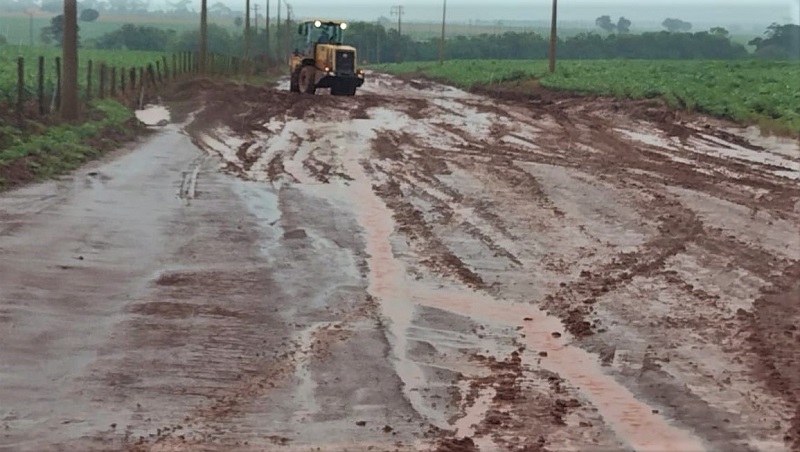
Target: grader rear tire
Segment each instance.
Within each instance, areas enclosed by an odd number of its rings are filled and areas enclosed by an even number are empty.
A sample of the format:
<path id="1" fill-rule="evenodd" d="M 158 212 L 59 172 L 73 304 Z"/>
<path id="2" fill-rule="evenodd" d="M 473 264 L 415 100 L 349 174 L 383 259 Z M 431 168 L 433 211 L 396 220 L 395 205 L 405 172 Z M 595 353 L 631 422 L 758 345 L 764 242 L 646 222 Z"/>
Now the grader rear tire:
<path id="1" fill-rule="evenodd" d="M 290 79 L 290 92 L 296 93 L 300 93 L 299 82 L 299 71 L 296 70 L 291 74 Z"/>
<path id="2" fill-rule="evenodd" d="M 316 70 L 313 66 L 307 65 L 302 68 L 299 75 L 299 79 L 298 83 L 299 87 L 301 93 L 308 94 L 315 94 L 316 90 Z"/>

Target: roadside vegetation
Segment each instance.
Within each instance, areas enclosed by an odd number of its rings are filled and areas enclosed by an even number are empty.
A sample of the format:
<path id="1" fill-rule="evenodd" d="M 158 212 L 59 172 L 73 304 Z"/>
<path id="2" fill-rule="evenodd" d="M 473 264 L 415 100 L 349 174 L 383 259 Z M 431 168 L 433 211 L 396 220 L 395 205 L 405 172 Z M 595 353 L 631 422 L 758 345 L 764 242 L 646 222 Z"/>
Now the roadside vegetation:
<path id="1" fill-rule="evenodd" d="M 549 89 L 579 93 L 605 95 L 628 99 L 661 98 L 674 107 L 696 111 L 739 122 L 759 124 L 767 128 L 800 136 L 800 89 L 797 84 L 800 61 L 662 61 L 626 60 L 560 61 L 556 74 L 548 74 L 546 61 L 461 60 L 448 61 L 444 64 L 415 62 L 372 66 L 375 70 L 402 75 L 418 75 L 445 82 L 467 89 L 501 85 L 515 87 L 522 92 L 533 89 L 528 81 L 536 80 L 538 85 Z"/>
<path id="2" fill-rule="evenodd" d="M 84 163 L 98 157 L 105 152 L 118 148 L 121 144 L 133 138 L 142 131 L 131 110 L 115 100 L 95 100 L 90 103 L 84 114 L 86 119 L 83 123 L 69 124 L 50 124 L 28 121 L 21 127 L 0 120 L 0 190 L 10 189 L 27 182 L 49 178 L 72 171 Z"/>

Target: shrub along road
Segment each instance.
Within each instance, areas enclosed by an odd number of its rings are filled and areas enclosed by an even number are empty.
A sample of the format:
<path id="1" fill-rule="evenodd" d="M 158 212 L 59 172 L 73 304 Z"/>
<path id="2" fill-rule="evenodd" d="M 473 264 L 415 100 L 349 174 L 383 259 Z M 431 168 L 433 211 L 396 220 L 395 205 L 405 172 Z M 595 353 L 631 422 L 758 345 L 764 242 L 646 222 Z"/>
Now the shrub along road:
<path id="1" fill-rule="evenodd" d="M 181 125 L 169 125 L 140 146 L 59 181 L 16 190 L 0 197 L 0 449 L 21 450 L 619 450 L 792 450 L 800 445 L 798 330 L 800 166 L 794 141 L 760 137 L 730 124 L 694 115 L 677 120 L 658 103 L 561 98 L 497 100 L 426 82 L 371 75 L 366 89 L 354 98 L 292 95 L 288 90 L 193 82 L 181 86 L 182 100 L 193 96 L 204 108 Z"/>

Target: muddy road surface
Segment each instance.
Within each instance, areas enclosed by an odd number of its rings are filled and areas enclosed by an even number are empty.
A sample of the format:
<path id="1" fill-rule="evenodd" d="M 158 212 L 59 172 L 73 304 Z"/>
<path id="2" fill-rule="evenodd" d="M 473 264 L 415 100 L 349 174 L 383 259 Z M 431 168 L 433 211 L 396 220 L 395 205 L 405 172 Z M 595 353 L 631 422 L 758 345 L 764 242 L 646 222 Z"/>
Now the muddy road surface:
<path id="1" fill-rule="evenodd" d="M 142 143 L 60 180 L 0 195 L 0 451 L 96 450 L 159 451 L 420 451 L 791 451 L 800 449 L 800 158 L 797 141 L 766 137 L 713 119 L 671 113 L 656 104 L 554 96 L 475 95 L 431 83 L 374 75 L 356 98 L 294 95 L 280 89 L 232 86 L 203 81 L 184 84 L 176 97 L 197 107 L 195 113 L 163 127 Z"/>

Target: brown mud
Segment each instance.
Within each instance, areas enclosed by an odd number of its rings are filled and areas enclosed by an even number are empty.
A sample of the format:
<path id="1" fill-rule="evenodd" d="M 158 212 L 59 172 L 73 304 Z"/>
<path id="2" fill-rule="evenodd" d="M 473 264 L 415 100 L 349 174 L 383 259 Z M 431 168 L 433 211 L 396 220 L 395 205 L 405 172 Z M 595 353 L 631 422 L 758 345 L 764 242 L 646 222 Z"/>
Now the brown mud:
<path id="1" fill-rule="evenodd" d="M 70 397 L 119 421 L 110 430 L 85 412 L 76 425 L 48 438 L 22 421 L 46 418 L 39 409 L 23 409 L 10 384 L 0 387 L 14 409 L 0 417 L 8 426 L 4 444 L 23 450 L 47 450 L 73 446 L 91 450 L 430 450 L 434 451 L 795 450 L 800 446 L 799 353 L 800 163 L 797 141 L 757 135 L 753 130 L 698 115 L 680 116 L 654 101 L 629 102 L 550 93 L 536 98 L 504 93 L 471 94 L 431 82 L 374 75 L 356 97 L 302 96 L 278 89 L 197 81 L 178 86 L 170 96 L 180 107 L 199 106 L 183 130 L 205 155 L 183 141 L 178 147 L 148 146 L 144 151 L 173 165 L 178 183 L 154 169 L 140 177 L 146 184 L 119 187 L 119 199 L 139 188 L 140 204 L 162 198 L 170 184 L 179 184 L 182 204 L 151 214 L 149 239 L 165 245 L 135 259 L 141 274 L 128 301 L 118 301 L 116 334 L 86 342 L 113 352 L 79 370 L 62 371 Z M 23 283 L 23 274 L 4 267 L 9 292 L 0 299 L 0 322 L 21 324 L 14 300 L 56 299 L 58 275 Z M 0 245 L 19 260 L 30 254 L 38 229 L 21 232 L 35 214 L 10 207 L 0 213 L 10 237 Z M 24 333 L 2 357 L 18 375 L 26 372 Z M 111 288 L 90 293 L 86 302 L 115 297 Z M 124 279 L 125 269 L 109 266 L 112 281 Z M 153 272 L 160 261 L 175 270 Z M 123 229 L 103 232 L 113 240 Z M 79 231 L 80 219 L 66 217 Z"/>

